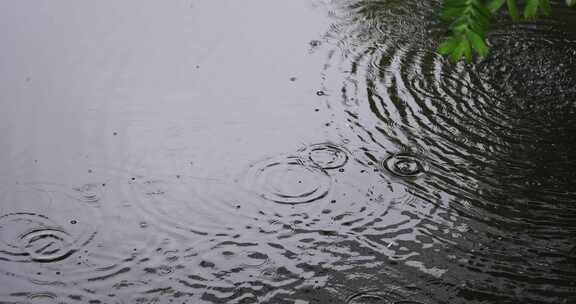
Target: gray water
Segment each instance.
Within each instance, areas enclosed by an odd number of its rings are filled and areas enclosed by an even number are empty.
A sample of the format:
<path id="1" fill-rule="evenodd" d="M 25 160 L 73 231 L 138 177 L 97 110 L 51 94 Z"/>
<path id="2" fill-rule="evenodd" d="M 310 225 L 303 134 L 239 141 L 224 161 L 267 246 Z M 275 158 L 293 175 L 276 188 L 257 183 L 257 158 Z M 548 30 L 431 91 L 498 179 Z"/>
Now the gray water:
<path id="1" fill-rule="evenodd" d="M 470 63 L 449 61 L 433 52 L 446 28 L 434 16 L 439 3 L 422 1 L 300 0 L 48 1 L 4 0 L 0 6 L 0 303 L 346 303 L 350 304 L 519 303 L 576 303 L 576 163 L 573 159 L 576 142 L 576 12 L 555 4 L 554 17 L 518 24 L 499 22 L 490 35 L 491 55 Z"/>

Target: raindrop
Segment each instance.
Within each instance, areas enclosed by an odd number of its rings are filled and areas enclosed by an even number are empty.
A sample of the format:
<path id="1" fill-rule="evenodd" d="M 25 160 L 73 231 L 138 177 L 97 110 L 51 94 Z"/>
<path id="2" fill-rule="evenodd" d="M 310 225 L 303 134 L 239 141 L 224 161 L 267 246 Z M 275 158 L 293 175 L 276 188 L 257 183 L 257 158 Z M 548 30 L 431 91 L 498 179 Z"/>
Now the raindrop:
<path id="1" fill-rule="evenodd" d="M 316 95 L 319 96 L 324 96 L 327 94 L 323 91 L 320 90 L 316 92 Z"/>
<path id="2" fill-rule="evenodd" d="M 402 177 L 414 177 L 419 176 L 425 173 L 426 169 L 422 161 L 414 156 L 406 155 L 394 155 L 384 161 L 383 165 L 387 170 L 396 175 Z"/>
<path id="3" fill-rule="evenodd" d="M 359 294 L 354 295 L 347 300 L 346 303 L 349 304 L 386 304 L 391 303 L 381 296 L 376 294 L 363 293 L 359 293 Z"/>
<path id="4" fill-rule="evenodd" d="M 28 294 L 28 298 L 30 301 L 30 303 L 40 304 L 49 303 L 56 303 L 57 299 L 57 297 L 54 293 L 46 292 L 38 292 L 36 293 L 32 293 Z"/>
<path id="5" fill-rule="evenodd" d="M 3 260 L 19 262 L 28 262 L 32 261 L 36 262 L 47 263 L 60 261 L 66 259 L 88 243 L 92 239 L 92 235 L 86 238 L 77 238 L 45 216 L 31 213 L 11 213 L 0 217 L 0 240 L 2 244 L 0 250 Z"/>
<path id="6" fill-rule="evenodd" d="M 79 200 L 86 203 L 97 203 L 101 200 L 102 196 L 102 194 L 100 190 L 101 185 L 93 184 L 85 184 L 85 185 L 72 189 L 76 192 L 74 196 Z"/>
<path id="7" fill-rule="evenodd" d="M 323 169 L 335 169 L 343 167 L 347 163 L 348 159 L 348 153 L 342 148 L 336 145 L 326 143 L 324 144 L 316 144 L 309 147 L 308 150 L 309 150 L 308 157 L 311 162 Z"/>
<path id="8" fill-rule="evenodd" d="M 18 241 L 23 252 L 30 256 L 33 261 L 42 262 L 53 262 L 63 260 L 75 252 L 70 249 L 70 235 L 63 230 L 56 228 L 39 228 L 34 230 L 26 232 L 19 237 Z"/>
<path id="9" fill-rule="evenodd" d="M 311 203 L 326 197 L 331 187 L 331 178 L 322 168 L 306 166 L 300 158 L 294 157 L 269 159 L 250 168 L 244 183 L 246 187 L 258 193 L 263 198 L 273 202 L 284 204 L 298 204 Z"/>

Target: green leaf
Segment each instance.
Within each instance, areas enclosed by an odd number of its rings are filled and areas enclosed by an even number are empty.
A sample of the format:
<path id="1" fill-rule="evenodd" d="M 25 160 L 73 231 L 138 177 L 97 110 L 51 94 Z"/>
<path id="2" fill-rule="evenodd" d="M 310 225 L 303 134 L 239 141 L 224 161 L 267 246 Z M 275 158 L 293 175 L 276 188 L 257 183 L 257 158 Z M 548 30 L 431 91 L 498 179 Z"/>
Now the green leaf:
<path id="1" fill-rule="evenodd" d="M 549 0 L 540 0 L 540 6 L 539 4 L 540 11 L 542 14 L 546 16 L 550 14 L 550 4 Z"/>
<path id="2" fill-rule="evenodd" d="M 451 22 L 450 26 L 451 36 L 445 41 L 439 45 L 437 51 L 444 55 L 449 55 L 451 59 L 458 60 L 464 57 L 469 61 L 471 60 L 474 52 L 484 57 L 488 52 L 488 48 L 484 40 L 484 35 L 492 20 L 493 11 L 497 11 L 504 4 L 506 0 L 444 0 L 442 10 L 440 15 L 442 19 Z"/>
<path id="3" fill-rule="evenodd" d="M 455 49 L 451 52 L 450 58 L 455 61 L 459 60 L 459 59 L 464 56 L 469 62 L 471 59 L 471 49 L 469 41 L 463 36 L 459 36 L 457 39 L 459 40 L 457 45 Z"/>
<path id="4" fill-rule="evenodd" d="M 441 44 L 440 45 L 437 50 L 440 54 L 444 55 L 448 55 L 449 54 L 455 49 L 459 42 L 457 38 L 455 37 L 451 37 L 445 41 Z"/>
<path id="5" fill-rule="evenodd" d="M 575 6 L 576 4 L 576 0 L 566 0 L 566 5 L 570 7 Z"/>
<path id="6" fill-rule="evenodd" d="M 538 0 L 527 0 L 526 3 L 526 5 L 524 9 L 524 18 L 527 19 L 532 19 L 536 17 L 538 10 L 540 1 Z"/>
<path id="7" fill-rule="evenodd" d="M 488 48 L 483 37 L 474 32 L 471 31 L 467 33 L 467 37 L 468 39 L 471 43 L 473 47 L 478 53 L 479 55 L 483 57 L 487 55 L 488 53 Z"/>
<path id="8" fill-rule="evenodd" d="M 498 11 L 504 4 L 507 1 L 505 0 L 491 0 L 487 5 L 488 10 L 492 13 L 494 13 Z"/>
<path id="9" fill-rule="evenodd" d="M 517 5 L 516 0 L 507 0 L 507 5 L 508 11 L 511 17 L 514 21 L 518 21 L 520 18 Z"/>

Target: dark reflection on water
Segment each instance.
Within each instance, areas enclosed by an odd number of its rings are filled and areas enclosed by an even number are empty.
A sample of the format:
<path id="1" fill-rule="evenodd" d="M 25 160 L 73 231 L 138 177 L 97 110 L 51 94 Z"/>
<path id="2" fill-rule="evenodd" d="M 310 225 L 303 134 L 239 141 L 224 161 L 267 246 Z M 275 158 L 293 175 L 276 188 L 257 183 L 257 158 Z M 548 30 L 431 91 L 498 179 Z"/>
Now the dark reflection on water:
<path id="1" fill-rule="evenodd" d="M 452 63 L 433 52 L 443 30 L 434 17 L 438 3 L 423 1 L 311 1 L 278 2 L 256 1 L 199 2 L 167 8 L 144 1 L 138 16 L 125 17 L 141 26 L 153 21 L 142 11 L 168 16 L 158 27 L 189 33 L 199 45 L 175 44 L 186 37 L 147 27 L 146 34 L 166 44 L 148 44 L 148 36 L 139 37 L 145 57 L 123 57 L 125 50 L 104 50 L 112 63 L 121 58 L 126 72 L 108 84 L 113 95 L 99 95 L 80 85 L 87 97 L 115 108 L 113 112 L 95 102 L 96 112 L 78 105 L 77 96 L 62 95 L 62 108 L 55 100 L 57 84 L 47 83 L 31 91 L 13 88 L 11 97 L 25 104 L 5 105 L 16 117 L 27 110 L 37 115 L 29 128 L 6 126 L 9 148 L 0 151 L 0 159 L 5 165 L 0 180 L 0 303 L 374 303 L 397 304 L 469 303 L 573 303 L 576 299 L 576 190 L 576 163 L 572 158 L 576 145 L 576 36 L 573 11 L 557 7 L 558 18 L 514 25 L 499 24 L 489 38 L 493 53 L 472 63 Z M 106 23 L 83 24 L 97 40 L 109 47 L 143 33 L 119 16 L 106 14 Z M 27 95 L 36 93 L 53 101 L 57 112 L 40 104 L 29 107 Z M 168 84 L 143 72 L 143 61 L 158 68 Z M 204 60 L 202 64 L 185 62 L 179 46 Z M 55 129 L 64 132 L 66 140 L 47 140 L 37 134 L 51 134 Z M 93 72 L 118 68 L 98 60 L 98 68 L 75 63 Z M 184 81 L 161 69 L 189 71 Z M 104 132 L 87 122 L 93 115 L 103 122 Z M 111 75 L 92 78 L 74 70 L 83 81 L 102 81 Z M 188 14 L 211 25 L 198 30 Z M 93 15 L 78 9 L 83 18 L 66 20 L 72 24 Z M 306 59 L 319 65 L 297 74 L 305 65 Z M 107 123 L 125 126 L 122 132 L 107 129 Z M 315 75 L 321 73 L 321 86 L 308 83 Z M 69 120 L 80 124 L 78 135 L 73 125 L 55 123 Z M 130 12 L 131 8 L 121 1 L 117 10 Z M 329 22 L 312 22 L 327 12 Z M 14 117 L 2 113 L 2 119 L 15 125 Z M 110 24 L 117 26 L 106 35 L 98 36 Z M 245 30 L 241 34 L 227 22 Z M 96 12 L 108 6 L 93 5 Z"/>
<path id="2" fill-rule="evenodd" d="M 435 291 L 441 297 L 453 293 L 452 302 L 466 301 L 560 303 L 573 299 L 576 270 L 573 259 L 568 256 L 576 233 L 574 201 L 575 162 L 572 158 L 575 148 L 576 56 L 576 34 L 568 21 L 549 20 L 513 25 L 500 25 L 489 39 L 493 49 L 489 57 L 471 64 L 449 62 L 433 52 L 434 24 L 428 17 L 432 9 L 421 3 L 394 3 L 359 1 L 336 6 L 333 11 L 339 21 L 329 33 L 327 39 L 337 46 L 330 54 L 326 72 L 326 87 L 340 96 L 328 101 L 340 124 L 341 134 L 364 152 L 359 158 L 368 166 L 381 162 L 394 176 L 409 177 L 425 172 L 416 179 L 403 177 L 402 182 L 417 199 L 413 204 L 433 206 L 434 212 L 426 215 L 414 227 L 414 239 L 404 243 L 404 264 L 424 268 L 443 268 L 439 278 L 444 286 Z M 572 12 L 558 7 L 560 17 L 573 18 Z M 424 170 L 420 163 L 429 163 L 429 170 Z M 408 17 L 399 12 L 414 12 Z M 431 288 L 431 282 L 422 288 Z"/>

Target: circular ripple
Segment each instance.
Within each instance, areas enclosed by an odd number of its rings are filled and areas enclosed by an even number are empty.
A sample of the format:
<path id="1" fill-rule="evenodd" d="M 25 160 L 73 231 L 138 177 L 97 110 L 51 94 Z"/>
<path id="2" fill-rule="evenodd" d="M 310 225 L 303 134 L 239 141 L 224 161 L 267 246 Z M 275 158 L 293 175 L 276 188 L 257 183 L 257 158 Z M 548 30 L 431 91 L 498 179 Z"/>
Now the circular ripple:
<path id="1" fill-rule="evenodd" d="M 317 144 L 313 145 L 308 148 L 308 157 L 310 161 L 319 167 L 327 170 L 332 169 L 336 169 L 342 167 L 347 163 L 349 158 L 347 152 L 343 148 L 332 144 L 327 143 L 323 144 Z"/>
<path id="2" fill-rule="evenodd" d="M 353 296 L 348 299 L 347 303 L 350 304 L 386 304 L 390 303 L 390 302 L 386 300 L 386 299 L 379 295 L 366 293 L 362 293 Z"/>
<path id="3" fill-rule="evenodd" d="M 443 269 L 459 269 L 442 279 L 474 297 L 492 293 L 495 302 L 504 302 L 520 288 L 528 292 L 522 295 L 530 301 L 556 304 L 571 287 L 575 273 L 560 271 L 565 266 L 556 262 L 542 263 L 542 257 L 552 252 L 565 252 L 566 244 L 573 244 L 574 224 L 574 174 L 576 165 L 573 156 L 575 138 L 576 38 L 573 23 L 575 11 L 554 7 L 556 17 L 518 24 L 498 24 L 489 36 L 491 52 L 486 58 L 472 62 L 453 62 L 434 52 L 441 37 L 429 34 L 436 19 L 433 7 L 420 9 L 418 5 L 433 6 L 432 2 L 388 1 L 354 1 L 345 1 L 335 9 L 335 23 L 326 35 L 326 43 L 334 45 L 327 62 L 323 89 L 341 94 L 327 100 L 340 126 L 341 138 L 350 139 L 352 149 L 366 151 L 357 159 L 369 164 L 380 161 L 379 156 L 384 150 L 400 155 L 405 151 L 416 151 L 426 159 L 425 163 L 415 158 L 394 156 L 380 162 L 380 168 L 406 179 L 404 184 L 417 199 L 435 206 L 433 218 L 423 217 L 420 211 L 413 213 L 413 218 L 421 221 L 413 231 L 426 231 L 422 239 L 432 238 L 427 246 L 417 250 L 406 250 L 405 254 L 419 270 L 430 274 L 439 266 Z M 536 280 L 544 277 L 556 283 L 543 290 Z M 417 248 L 421 241 L 406 241 L 403 248 Z M 471 208 L 456 209 L 463 200 L 471 203 Z M 452 227 L 452 233 L 432 227 Z M 424 173 L 427 178 L 410 178 Z M 522 269 L 522 276 L 516 276 L 518 269 Z M 503 282 L 496 285 L 484 282 Z M 423 208 L 424 204 L 413 204 Z"/>
<path id="4" fill-rule="evenodd" d="M 31 213 L 12 213 L 0 216 L 0 239 L 3 248 L 1 252 L 5 260 L 20 262 L 35 262 L 48 263 L 60 261 L 66 259 L 88 243 L 92 238 L 84 239 L 76 238 L 64 229 L 45 216 Z"/>
<path id="5" fill-rule="evenodd" d="M 157 248 L 158 235 L 149 233 L 138 226 L 141 219 L 136 212 L 125 211 L 124 197 L 112 183 L 107 184 L 107 199 L 114 197 L 115 206 L 110 206 L 102 197 L 98 204 L 84 203 L 70 185 L 29 183 L 21 184 L 6 185 L 4 192 L 0 190 L 0 204 L 5 214 L 0 216 L 0 262 L 0 272 L 6 276 L 44 286 L 54 286 L 65 288 L 95 281 L 112 281 L 137 267 L 136 262 L 141 268 L 151 251 Z M 106 225 L 101 223 L 106 219 Z"/>
<path id="6" fill-rule="evenodd" d="M 417 158 L 413 156 L 407 155 L 393 155 L 387 159 L 383 162 L 383 166 L 389 171 L 394 174 L 401 177 L 416 177 L 421 175 L 425 173 L 426 169 L 422 161 Z"/>
<path id="7" fill-rule="evenodd" d="M 95 204 L 101 201 L 103 195 L 102 192 L 102 185 L 98 184 L 86 184 L 79 187 L 74 188 L 73 196 L 77 199 L 82 202 Z"/>
<path id="8" fill-rule="evenodd" d="M 322 169 L 305 165 L 301 159 L 296 157 L 288 157 L 284 158 L 269 159 L 251 167 L 246 178 L 245 186 L 259 194 L 260 196 L 269 201 L 282 204 L 303 204 L 315 202 L 327 196 L 331 186 L 331 177 Z"/>
<path id="9" fill-rule="evenodd" d="M 55 294 L 51 293 L 33 293 L 28 296 L 29 299 L 34 303 L 56 303 L 57 297 Z"/>

